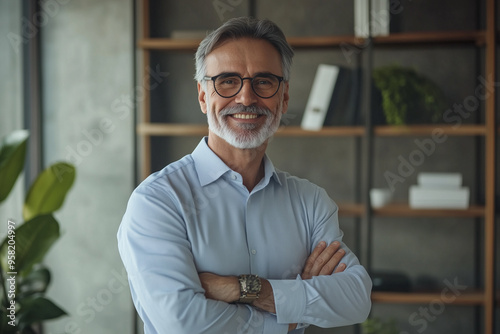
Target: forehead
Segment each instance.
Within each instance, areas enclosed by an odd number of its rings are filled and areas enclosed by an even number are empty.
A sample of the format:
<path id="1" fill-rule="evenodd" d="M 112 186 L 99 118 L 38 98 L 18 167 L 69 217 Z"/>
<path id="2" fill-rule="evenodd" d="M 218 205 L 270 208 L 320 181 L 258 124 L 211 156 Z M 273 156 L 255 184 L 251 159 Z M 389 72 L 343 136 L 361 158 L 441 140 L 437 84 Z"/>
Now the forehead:
<path id="1" fill-rule="evenodd" d="M 273 45 L 265 40 L 249 38 L 241 38 L 239 39 L 230 39 L 223 42 L 208 54 L 206 58 L 207 75 L 215 75 L 224 72 L 234 72 L 243 75 L 251 75 L 261 72 L 268 72 L 282 76 L 282 71 L 281 58 L 279 53 Z"/>

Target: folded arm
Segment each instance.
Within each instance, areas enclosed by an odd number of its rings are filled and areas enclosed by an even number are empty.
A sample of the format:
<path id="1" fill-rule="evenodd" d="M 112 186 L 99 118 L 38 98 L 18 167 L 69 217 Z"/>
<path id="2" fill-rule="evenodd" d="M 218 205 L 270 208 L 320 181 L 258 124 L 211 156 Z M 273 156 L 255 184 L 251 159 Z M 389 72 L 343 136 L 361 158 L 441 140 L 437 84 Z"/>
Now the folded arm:
<path id="1" fill-rule="evenodd" d="M 288 325 L 277 323 L 275 316 L 248 306 L 229 303 L 207 298 L 201 283 L 182 221 L 175 210 L 175 204 L 169 203 L 165 196 L 152 196 L 150 191 L 146 194 L 141 194 L 141 188 L 132 196 L 118 234 L 118 243 L 121 257 L 127 270 L 132 296 L 137 310 L 145 324 L 148 333 L 163 333 L 167 330 L 179 334 L 186 333 L 229 334 L 244 333 L 250 330 L 261 333 L 286 333 Z"/>
<path id="2" fill-rule="evenodd" d="M 340 247 L 340 242 L 334 242 L 328 245 L 323 240 L 315 248 L 307 260 L 301 275 L 301 279 L 310 279 L 315 276 L 326 275 L 330 275 L 333 273 L 339 273 L 345 270 L 346 265 L 340 262 L 345 253 Z M 238 278 L 235 276 L 222 276 L 211 273 L 202 273 L 198 276 L 205 291 L 205 296 L 210 299 L 228 302 L 229 303 L 238 301 L 240 293 Z M 257 308 L 272 313 L 276 313 L 276 309 L 273 289 L 268 280 L 261 278 L 262 286 L 260 297 L 251 304 Z M 290 323 L 287 331 L 293 330 L 297 327 L 297 323 Z"/>

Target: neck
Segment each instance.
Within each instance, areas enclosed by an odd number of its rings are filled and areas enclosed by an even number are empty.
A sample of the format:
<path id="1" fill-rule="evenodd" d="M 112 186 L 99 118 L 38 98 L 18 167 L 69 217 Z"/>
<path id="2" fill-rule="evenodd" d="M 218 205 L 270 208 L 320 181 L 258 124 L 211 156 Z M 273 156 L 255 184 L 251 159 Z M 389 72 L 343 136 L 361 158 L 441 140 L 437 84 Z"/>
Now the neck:
<path id="1" fill-rule="evenodd" d="M 229 167 L 240 174 L 243 179 L 243 183 L 250 193 L 264 176 L 264 169 L 263 160 L 267 146 L 267 142 L 259 147 L 251 149 L 240 149 L 230 145 L 224 140 L 213 133 L 209 132 L 208 145 L 213 152 Z"/>

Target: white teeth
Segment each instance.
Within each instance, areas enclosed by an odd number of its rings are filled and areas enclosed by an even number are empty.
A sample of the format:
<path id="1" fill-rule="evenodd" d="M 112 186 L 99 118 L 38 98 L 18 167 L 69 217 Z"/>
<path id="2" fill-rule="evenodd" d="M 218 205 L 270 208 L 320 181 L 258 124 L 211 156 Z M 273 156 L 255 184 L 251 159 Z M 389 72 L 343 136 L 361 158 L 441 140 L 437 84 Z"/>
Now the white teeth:
<path id="1" fill-rule="evenodd" d="M 258 115 L 254 114 L 233 114 L 233 117 L 240 119 L 254 119 L 258 117 Z"/>

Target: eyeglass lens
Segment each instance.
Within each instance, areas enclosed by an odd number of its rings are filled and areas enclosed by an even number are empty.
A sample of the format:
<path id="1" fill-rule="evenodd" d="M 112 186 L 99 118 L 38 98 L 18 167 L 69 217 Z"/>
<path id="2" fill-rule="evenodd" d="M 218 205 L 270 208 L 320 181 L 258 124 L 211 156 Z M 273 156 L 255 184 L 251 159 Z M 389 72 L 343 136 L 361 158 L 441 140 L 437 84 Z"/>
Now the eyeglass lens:
<path id="1" fill-rule="evenodd" d="M 216 78 L 214 82 L 215 88 L 218 93 L 224 97 L 231 97 L 237 94 L 241 89 L 243 85 L 243 80 L 240 76 L 236 75 L 223 75 Z M 280 84 L 280 80 L 276 77 L 270 75 L 268 76 L 263 75 L 261 76 L 257 76 L 251 79 L 252 88 L 257 95 L 264 98 L 270 97 L 274 95 L 277 91 Z"/>

